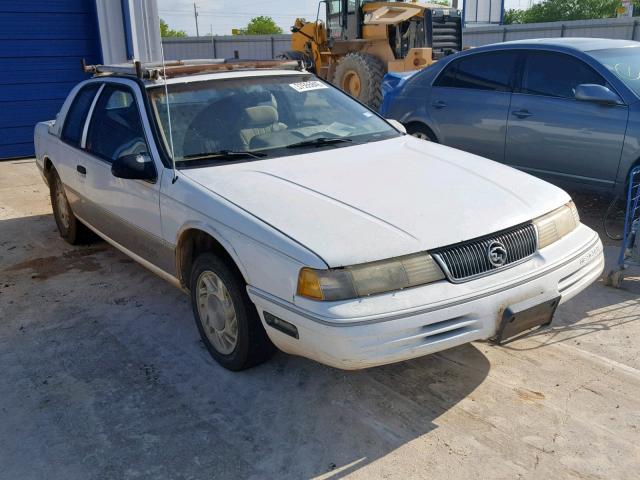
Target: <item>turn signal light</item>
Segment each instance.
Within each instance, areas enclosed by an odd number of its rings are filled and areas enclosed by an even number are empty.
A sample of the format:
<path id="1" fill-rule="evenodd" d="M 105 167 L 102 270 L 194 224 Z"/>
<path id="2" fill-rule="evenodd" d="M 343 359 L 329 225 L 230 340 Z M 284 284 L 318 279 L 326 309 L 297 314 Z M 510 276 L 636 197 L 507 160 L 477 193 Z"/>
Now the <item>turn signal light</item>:
<path id="1" fill-rule="evenodd" d="M 317 300 L 324 300 L 324 296 L 321 288 L 319 279 L 316 271 L 310 268 L 305 267 L 299 272 L 298 286 L 297 291 L 298 295 Z"/>

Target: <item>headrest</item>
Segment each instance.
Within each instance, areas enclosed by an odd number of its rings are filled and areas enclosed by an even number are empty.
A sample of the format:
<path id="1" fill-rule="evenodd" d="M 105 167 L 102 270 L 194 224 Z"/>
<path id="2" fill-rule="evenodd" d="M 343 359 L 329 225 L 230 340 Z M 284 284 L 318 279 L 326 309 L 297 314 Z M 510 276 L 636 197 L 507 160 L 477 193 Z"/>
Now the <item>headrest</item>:
<path id="1" fill-rule="evenodd" d="M 272 125 L 278 122 L 278 111 L 272 106 L 256 106 L 252 107 L 249 107 L 244 110 L 250 127 L 260 127 Z"/>

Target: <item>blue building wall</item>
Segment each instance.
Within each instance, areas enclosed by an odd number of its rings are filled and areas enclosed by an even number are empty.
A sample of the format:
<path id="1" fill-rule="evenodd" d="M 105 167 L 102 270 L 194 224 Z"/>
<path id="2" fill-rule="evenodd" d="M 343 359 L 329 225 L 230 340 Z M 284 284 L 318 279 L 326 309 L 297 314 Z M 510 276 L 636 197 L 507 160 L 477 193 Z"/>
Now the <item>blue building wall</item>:
<path id="1" fill-rule="evenodd" d="M 99 63 L 101 59 L 98 24 L 94 0 L 0 0 L 0 159 L 33 155 L 33 129 L 37 122 L 54 118 L 67 95 L 74 85 L 85 78 L 80 66 L 83 58 L 89 63 Z"/>

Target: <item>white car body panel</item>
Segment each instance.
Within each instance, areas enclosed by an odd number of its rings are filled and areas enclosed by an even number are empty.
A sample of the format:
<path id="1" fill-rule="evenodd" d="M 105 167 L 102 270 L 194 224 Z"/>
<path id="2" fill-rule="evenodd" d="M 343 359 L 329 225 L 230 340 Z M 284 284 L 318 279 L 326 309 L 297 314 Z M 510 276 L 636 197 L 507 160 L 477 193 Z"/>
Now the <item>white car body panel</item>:
<path id="1" fill-rule="evenodd" d="M 185 170 L 183 174 L 240 206 L 288 235 L 317 254 L 331 267 L 351 265 L 400 256 L 449 245 L 496 232 L 531 220 L 569 201 L 569 196 L 559 188 L 501 164 L 435 144 L 405 136 L 396 139 L 299 155 L 232 165 Z"/>
<path id="2" fill-rule="evenodd" d="M 171 166 L 162 163 L 146 110 L 139 109 L 158 177 L 156 184 L 112 177 L 108 164 L 92 163 L 91 180 L 78 175 L 75 164 L 89 154 L 60 140 L 61 128 L 73 97 L 85 82 L 74 89 L 63 106 L 56 122 L 38 124 L 34 132 L 38 167 L 44 172 L 45 160 L 56 169 L 70 198 L 93 203 L 141 238 L 127 247 L 84 218 L 79 218 L 122 251 L 171 282 L 186 287 L 187 279 L 181 276 L 177 259 L 181 236 L 193 229 L 205 232 L 218 241 L 238 266 L 270 338 L 282 350 L 341 368 L 362 368 L 406 359 L 495 335 L 501 312 L 505 307 L 529 299 L 557 295 L 566 301 L 597 279 L 603 268 L 602 246 L 597 234 L 583 225 L 522 263 L 487 276 L 456 285 L 446 280 L 409 289 L 339 302 L 320 302 L 296 296 L 298 273 L 303 266 L 321 269 L 381 260 L 450 245 L 526 223 L 567 203 L 570 197 L 560 189 L 509 167 L 446 147 L 405 136 L 367 144 L 301 152 L 285 157 L 182 170 L 175 176 Z M 168 83 L 189 82 L 250 76 L 301 75 L 290 71 L 236 71 L 172 79 Z M 292 338 L 266 324 L 264 317 L 265 310 L 297 326 L 300 338 Z M 131 79 L 99 77 L 89 81 L 126 83 L 135 93 L 139 106 L 144 100 L 139 84 Z M 157 243 L 153 249 L 144 243 Z"/>

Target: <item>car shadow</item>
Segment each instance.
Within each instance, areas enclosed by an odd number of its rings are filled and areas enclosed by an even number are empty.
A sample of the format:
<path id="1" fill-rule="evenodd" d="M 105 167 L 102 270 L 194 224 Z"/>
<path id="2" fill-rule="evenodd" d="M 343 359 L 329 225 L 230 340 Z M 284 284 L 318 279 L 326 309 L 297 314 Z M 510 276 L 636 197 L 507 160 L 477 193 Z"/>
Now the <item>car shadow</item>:
<path id="1" fill-rule="evenodd" d="M 274 377 L 280 393 L 258 407 L 258 412 L 272 418 L 267 427 L 270 432 L 265 440 L 273 442 L 286 450 L 273 449 L 261 469 L 268 478 L 309 478 L 321 475 L 327 479 L 339 479 L 383 457 L 400 447 L 438 428 L 438 418 L 474 391 L 487 377 L 490 366 L 487 359 L 476 346 L 469 344 L 440 353 L 401 363 L 347 373 L 309 361 L 279 353 L 272 362 L 249 374 L 260 384 L 263 378 Z"/>
<path id="2" fill-rule="evenodd" d="M 470 344 L 406 362 L 358 371 L 342 371 L 278 352 L 269 362 L 244 372 L 227 372 L 211 359 L 198 336 L 187 296 L 104 243 L 72 248 L 59 239 L 51 214 L 0 221 L 0 277 L 0 299 L 3 303 L 0 325 L 0 356 L 3 360 L 3 374 L 0 378 L 0 407 L 8 420 L 0 428 L 0 437 L 7 448 L 0 449 L 0 460 L 10 478 L 126 478 L 138 475 L 159 478 L 342 478 L 435 429 L 441 416 L 470 395 L 486 378 L 491 367 L 481 344 Z M 28 462 L 15 459 L 33 458 Z"/>

